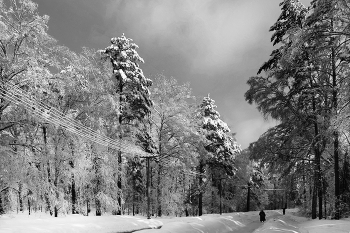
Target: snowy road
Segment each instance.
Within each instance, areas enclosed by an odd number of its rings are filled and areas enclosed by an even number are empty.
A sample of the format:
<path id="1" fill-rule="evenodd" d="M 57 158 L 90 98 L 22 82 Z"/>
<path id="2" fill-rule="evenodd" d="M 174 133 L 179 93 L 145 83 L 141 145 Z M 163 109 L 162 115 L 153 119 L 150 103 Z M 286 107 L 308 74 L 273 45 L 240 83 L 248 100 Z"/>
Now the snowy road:
<path id="1" fill-rule="evenodd" d="M 269 221 L 276 218 L 276 217 L 281 216 L 281 214 L 277 212 L 270 212 L 270 216 L 266 218 L 267 222 L 264 223 L 261 223 L 257 216 L 256 220 L 251 222 L 244 227 L 237 229 L 234 231 L 232 232 L 237 233 L 252 233 L 256 230 L 262 227 Z"/>
<path id="2" fill-rule="evenodd" d="M 289 217 L 283 216 L 280 211 L 266 211 L 267 215 L 267 222 L 263 223 L 260 222 L 258 212 L 254 211 L 255 212 L 241 213 L 235 213 L 225 214 L 221 216 L 219 215 L 206 215 L 201 217 L 191 218 L 184 218 L 162 219 L 164 225 L 159 229 L 151 229 L 138 231 L 137 233 L 213 233 L 211 232 L 220 233 L 251 233 L 284 232 L 291 233 L 290 229 L 296 229 L 290 226 L 291 224 L 286 222 L 293 222 Z M 283 217 L 284 226 L 274 227 Z"/>

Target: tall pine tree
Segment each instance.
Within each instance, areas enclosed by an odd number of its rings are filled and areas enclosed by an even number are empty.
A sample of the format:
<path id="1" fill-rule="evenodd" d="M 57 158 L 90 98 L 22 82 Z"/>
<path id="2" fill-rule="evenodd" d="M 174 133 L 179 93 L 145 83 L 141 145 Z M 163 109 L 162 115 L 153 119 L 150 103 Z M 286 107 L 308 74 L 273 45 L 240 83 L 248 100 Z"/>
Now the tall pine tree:
<path id="1" fill-rule="evenodd" d="M 205 155 L 200 155 L 198 170 L 199 174 L 205 173 L 205 169 L 206 165 L 213 171 L 214 169 L 219 170 L 219 174 L 232 176 L 235 171 L 234 163 L 235 155 L 240 152 L 240 147 L 230 135 L 230 130 L 226 123 L 221 120 L 219 112 L 216 109 L 215 101 L 209 97 L 209 95 L 205 97 L 199 107 L 199 115 L 201 122 L 201 126 L 200 133 L 204 135 L 206 139 L 206 142 L 204 142 L 204 148 L 208 153 L 209 157 L 205 157 Z M 203 192 L 200 190 L 198 200 L 199 215 L 202 215 L 203 201 Z M 202 186 L 203 178 L 200 174 L 199 179 L 199 185 Z"/>
<path id="2" fill-rule="evenodd" d="M 136 50 L 139 47 L 134 43 L 132 43 L 132 39 L 126 38 L 123 34 L 121 37 L 113 38 L 111 40 L 111 45 L 105 49 L 101 51 L 102 56 L 111 63 L 113 71 L 113 76 L 115 83 L 115 92 L 119 97 L 119 106 L 118 121 L 119 125 L 118 132 L 118 138 L 121 140 L 123 136 L 124 125 L 135 125 L 135 123 L 142 121 L 151 111 L 152 102 L 150 99 L 150 93 L 148 89 L 152 84 L 151 80 L 146 78 L 143 73 L 141 68 L 139 67 L 139 63 L 143 63 L 144 61 L 139 55 Z M 118 153 L 118 174 L 118 186 L 120 193 L 118 200 L 119 208 L 116 214 L 120 215 L 121 213 L 122 182 L 121 177 L 122 154 L 120 150 Z"/>

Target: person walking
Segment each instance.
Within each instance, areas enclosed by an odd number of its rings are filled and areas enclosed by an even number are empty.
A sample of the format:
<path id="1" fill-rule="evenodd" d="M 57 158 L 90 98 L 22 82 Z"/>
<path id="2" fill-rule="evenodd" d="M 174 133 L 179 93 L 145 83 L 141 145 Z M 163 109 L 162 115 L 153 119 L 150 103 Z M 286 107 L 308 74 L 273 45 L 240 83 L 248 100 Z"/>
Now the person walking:
<path id="1" fill-rule="evenodd" d="M 260 216 L 260 222 L 265 222 L 266 220 L 266 215 L 264 211 L 262 209 L 259 214 Z"/>

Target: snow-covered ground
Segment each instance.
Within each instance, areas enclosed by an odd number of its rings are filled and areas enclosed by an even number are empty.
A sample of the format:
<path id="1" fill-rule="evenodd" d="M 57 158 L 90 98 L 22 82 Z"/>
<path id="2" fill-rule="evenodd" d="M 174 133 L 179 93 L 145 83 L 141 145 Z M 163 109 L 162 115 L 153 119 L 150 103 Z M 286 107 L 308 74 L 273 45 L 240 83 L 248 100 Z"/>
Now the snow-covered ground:
<path id="1" fill-rule="evenodd" d="M 89 232 L 87 233 L 121 232 L 130 232 L 142 229 L 156 228 L 162 226 L 162 222 L 154 219 L 149 220 L 143 217 L 134 217 L 126 215 L 124 216 L 117 216 L 109 215 L 97 217 L 97 216 L 68 215 L 55 218 L 40 212 L 30 215 L 26 214 L 11 214 L 0 216 L 0 233 L 39 233 L 82 233 Z"/>
<path id="2" fill-rule="evenodd" d="M 142 216 L 114 216 L 108 215 L 99 217 L 93 216 L 70 215 L 54 218 L 46 214 L 40 212 L 29 215 L 25 213 L 15 214 L 8 214 L 0 216 L 0 233 L 19 233 L 23 232 L 28 233 L 40 232 L 51 233 L 75 233 L 96 232 L 100 233 L 107 232 L 126 232 L 151 233 L 250 233 L 312 233 L 350 233 L 350 222 L 348 219 L 342 220 L 313 220 L 293 215 L 291 210 L 287 210 L 287 215 L 282 215 L 281 211 L 266 210 L 267 220 L 265 223 L 260 223 L 258 212 L 255 211 L 246 213 L 234 213 L 219 215 L 205 215 L 200 217 L 154 218 L 149 220 Z"/>

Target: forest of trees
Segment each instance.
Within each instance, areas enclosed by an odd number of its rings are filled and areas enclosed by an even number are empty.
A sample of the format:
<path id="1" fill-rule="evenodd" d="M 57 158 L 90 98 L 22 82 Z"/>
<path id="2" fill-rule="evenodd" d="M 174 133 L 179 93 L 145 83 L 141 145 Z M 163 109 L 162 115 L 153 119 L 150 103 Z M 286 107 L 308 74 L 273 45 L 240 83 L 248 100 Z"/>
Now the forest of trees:
<path id="1" fill-rule="evenodd" d="M 286 190 L 288 196 L 296 197 L 304 212 L 314 218 L 320 218 L 329 217 L 337 219 L 349 215 L 350 209 L 350 197 L 349 142 L 350 84 L 349 68 L 350 56 L 349 50 L 350 40 L 350 2 L 346 0 L 312 0 L 311 5 L 307 8 L 297 0 L 285 0 L 280 4 L 282 12 L 275 24 L 270 29 L 273 33 L 271 41 L 277 48 L 271 52 L 270 59 L 261 66 L 258 73 L 264 72 L 265 76 L 251 77 L 248 82 L 250 88 L 245 95 L 247 102 L 256 104 L 259 110 L 265 117 L 277 120 L 278 124 L 262 135 L 257 142 L 251 144 L 249 148 L 250 158 L 256 161 L 276 177 L 281 186 Z"/>
<path id="2" fill-rule="evenodd" d="M 96 51 L 85 47 L 79 54 L 59 44 L 48 32 L 48 16 L 39 16 L 36 3 L 30 0 L 0 1 L 0 73 L 1 77 L 0 120 L 0 213 L 15 211 L 43 211 L 55 216 L 68 213 L 88 215 L 92 210 L 94 215 L 113 214 L 146 214 L 147 183 L 150 188 L 150 210 L 153 216 L 174 215 L 180 216 L 218 212 L 218 197 L 221 193 L 224 211 L 233 211 L 236 195 L 222 184 L 234 181 L 237 168 L 235 160 L 241 151 L 229 128 L 220 118 L 213 101 L 209 96 L 198 100 L 192 95 L 189 84 L 179 84 L 176 79 L 163 76 L 145 77 L 139 65 L 144 62 L 137 51 L 138 46 L 124 35 L 112 39 L 107 48 Z M 147 182 L 146 157 L 149 158 L 149 178 Z"/>
<path id="3" fill-rule="evenodd" d="M 147 214 L 147 193 L 150 201 L 150 214 L 154 216 L 185 216 L 211 213 L 299 207 L 304 214 L 321 218 L 330 217 L 338 219 L 350 214 L 350 171 L 348 153 L 349 144 L 350 88 L 349 68 L 350 56 L 350 2 L 346 0 L 313 0 L 308 8 L 296 0 L 284 0 L 280 5 L 283 12 L 270 30 L 273 34 L 271 41 L 278 48 L 272 51 L 270 59 L 261 66 L 258 73 L 264 75 L 249 78 L 245 97 L 248 102 L 256 105 L 264 117 L 277 120 L 278 124 L 267 131 L 247 149 L 242 151 L 228 125 L 222 119 L 211 96 L 194 97 L 189 83 L 181 84 L 175 78 L 162 75 L 145 77 L 140 65 L 144 62 L 135 43 L 124 35 L 112 39 L 109 45 L 99 50 L 84 48 L 78 53 L 60 45 L 48 32 L 48 16 L 39 16 L 37 4 L 30 0 L 0 0 L 0 214 L 15 211 L 42 211 L 56 217 L 61 214 L 103 215 L 108 214 Z"/>

